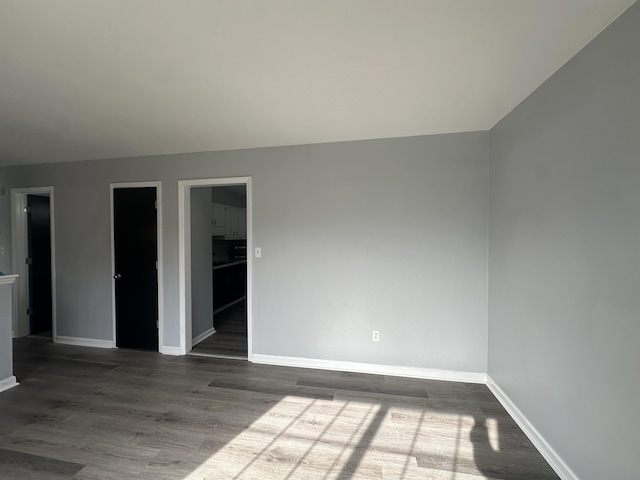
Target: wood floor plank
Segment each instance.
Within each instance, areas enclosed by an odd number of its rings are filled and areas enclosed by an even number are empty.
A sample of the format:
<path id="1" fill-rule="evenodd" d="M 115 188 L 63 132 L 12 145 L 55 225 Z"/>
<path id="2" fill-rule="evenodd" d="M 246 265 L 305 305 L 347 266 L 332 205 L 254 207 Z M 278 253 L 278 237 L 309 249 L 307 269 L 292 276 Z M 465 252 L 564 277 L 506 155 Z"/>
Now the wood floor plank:
<path id="1" fill-rule="evenodd" d="M 374 379 L 368 378 L 369 376 L 361 374 L 352 374 L 347 376 L 335 376 L 329 379 L 325 379 L 309 377 L 303 377 L 298 380 L 297 385 L 332 389 L 382 394 L 384 395 L 405 396 L 423 398 L 428 398 L 426 387 L 415 380 L 402 382 L 386 377 L 378 378 L 378 376 L 371 375 Z"/>
<path id="2" fill-rule="evenodd" d="M 257 379 L 253 380 L 245 378 L 237 378 L 231 379 L 216 379 L 208 383 L 210 387 L 256 392 L 281 396 L 287 396 L 287 395 L 313 399 L 320 399 L 333 400 L 333 390 L 318 387 L 310 387 L 294 385 L 286 385 L 282 386 L 269 380 L 261 379 Z"/>
<path id="3" fill-rule="evenodd" d="M 17 451 L 0 448 L 0 471 L 3 479 L 18 478 L 27 478 L 32 475 L 34 478 L 59 479 L 66 479 L 71 478 L 82 469 L 86 466 L 83 464 L 55 459 L 44 456 L 25 453 Z"/>

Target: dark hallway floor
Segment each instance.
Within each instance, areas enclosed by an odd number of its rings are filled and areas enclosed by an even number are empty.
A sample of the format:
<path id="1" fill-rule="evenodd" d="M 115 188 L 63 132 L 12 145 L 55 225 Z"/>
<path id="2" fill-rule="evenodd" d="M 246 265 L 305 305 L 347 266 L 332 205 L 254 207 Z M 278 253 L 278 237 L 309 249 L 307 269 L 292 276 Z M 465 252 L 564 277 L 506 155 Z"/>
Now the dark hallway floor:
<path id="1" fill-rule="evenodd" d="M 230 358 L 247 359 L 247 315 L 246 300 L 245 300 L 219 313 L 214 315 L 214 325 L 217 332 L 194 347 L 190 353 L 194 355 L 211 356 Z"/>

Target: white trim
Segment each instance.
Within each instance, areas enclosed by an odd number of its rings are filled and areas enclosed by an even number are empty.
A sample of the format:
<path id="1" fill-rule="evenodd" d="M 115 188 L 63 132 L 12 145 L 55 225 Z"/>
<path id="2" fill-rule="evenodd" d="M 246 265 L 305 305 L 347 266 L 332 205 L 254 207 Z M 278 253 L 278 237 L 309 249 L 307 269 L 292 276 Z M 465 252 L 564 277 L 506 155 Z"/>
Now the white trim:
<path id="1" fill-rule="evenodd" d="M 148 181 L 146 182 L 123 182 L 110 184 L 110 217 L 111 239 L 112 303 L 113 345 L 116 346 L 116 314 L 115 281 L 113 277 L 115 274 L 115 249 L 114 226 L 114 213 L 113 209 L 114 193 L 114 189 L 119 188 L 141 188 L 156 187 L 157 243 L 157 281 L 158 289 L 157 293 L 158 297 L 158 339 L 159 351 L 164 337 L 164 299 L 163 262 L 162 211 L 162 185 L 160 181 Z"/>
<path id="2" fill-rule="evenodd" d="M 13 284 L 18 277 L 19 279 L 19 275 L 15 274 L 11 274 L 9 275 L 0 275 L 0 285 L 11 284 Z"/>
<path id="3" fill-rule="evenodd" d="M 183 180 L 178 180 L 178 243 L 179 265 L 179 312 L 180 334 L 180 353 L 185 356 L 192 348 L 191 301 L 191 253 L 190 248 L 191 242 L 190 191 L 191 187 L 212 187 L 230 185 L 246 185 L 246 191 L 247 233 L 246 237 L 247 245 L 247 252 L 253 252 L 252 211 L 252 198 L 251 177 L 230 177 L 226 178 L 214 178 Z M 247 359 L 252 362 L 253 352 L 253 255 L 247 254 Z"/>
<path id="4" fill-rule="evenodd" d="M 0 392 L 2 392 L 14 387 L 18 386 L 19 384 L 16 380 L 16 376 L 11 376 L 0 381 Z"/>
<path id="5" fill-rule="evenodd" d="M 191 345 L 187 346 L 187 338 L 191 339 L 192 335 L 191 314 L 191 277 L 190 246 L 191 242 L 190 237 L 190 186 L 184 181 L 178 181 L 178 247 L 179 263 L 178 267 L 179 273 L 179 331 L 180 335 L 179 342 L 179 346 L 181 355 L 185 355 L 191 349 Z M 189 292 L 189 301 L 187 301 L 187 292 Z M 186 225 L 189 225 L 188 231 Z M 187 255 L 189 259 L 187 263 Z"/>
<path id="6" fill-rule="evenodd" d="M 160 349 L 159 353 L 167 355 L 177 356 L 181 356 L 181 351 L 180 347 L 166 346 L 161 346 Z"/>
<path id="7" fill-rule="evenodd" d="M 79 346 L 99 348 L 114 348 L 114 342 L 110 340 L 106 340 L 86 338 L 79 337 L 61 336 L 57 336 L 53 338 L 54 343 L 61 344 Z"/>
<path id="8" fill-rule="evenodd" d="M 508 396 L 495 382 L 488 374 L 486 385 L 518 425 L 533 444 L 562 480 L 580 480 L 577 476 L 563 460 L 561 457 L 551 446 Z"/>
<path id="9" fill-rule="evenodd" d="M 216 333 L 216 329 L 212 327 L 204 332 L 197 336 L 192 339 L 192 345 L 194 346 L 203 341 L 211 336 Z"/>
<path id="10" fill-rule="evenodd" d="M 487 378 L 486 373 L 458 371 L 439 369 L 372 364 L 346 361 L 337 361 L 296 357 L 291 357 L 257 354 L 253 354 L 253 363 L 294 367 L 351 372 L 384 375 L 422 379 L 453 381 L 484 384 Z"/>
<path id="11" fill-rule="evenodd" d="M 253 203 L 252 182 L 251 177 L 246 177 L 246 232 L 247 264 L 247 289 L 246 293 L 247 329 L 247 358 L 249 362 L 253 361 L 253 271 L 253 232 L 252 228 L 253 222 Z"/>
<path id="12" fill-rule="evenodd" d="M 163 219 L 162 185 L 160 181 L 156 182 L 157 232 L 157 272 L 158 316 L 158 346 L 162 345 L 164 340 L 164 286 L 163 237 Z"/>
<path id="13" fill-rule="evenodd" d="M 21 276 L 16 282 L 14 290 L 14 298 L 13 329 L 15 337 L 22 337 L 30 334 L 30 326 L 27 312 L 29 290 L 28 289 L 28 270 L 24 261 L 27 256 L 28 233 L 27 228 L 27 218 L 25 214 L 28 195 L 44 195 L 49 196 L 51 249 L 51 284 L 52 306 L 52 337 L 55 338 L 57 331 L 57 303 L 56 270 L 55 227 L 55 213 L 54 186 L 37 187 L 17 188 L 11 189 L 11 206 L 12 214 L 11 218 L 12 240 L 12 259 L 13 271 Z"/>

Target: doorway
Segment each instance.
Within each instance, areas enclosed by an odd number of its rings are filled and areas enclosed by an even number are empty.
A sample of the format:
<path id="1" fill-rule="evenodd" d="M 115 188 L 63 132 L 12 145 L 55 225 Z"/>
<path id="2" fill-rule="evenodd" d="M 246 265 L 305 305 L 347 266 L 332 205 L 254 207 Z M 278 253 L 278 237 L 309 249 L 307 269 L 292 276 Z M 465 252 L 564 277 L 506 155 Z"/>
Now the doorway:
<path id="1" fill-rule="evenodd" d="M 181 354 L 190 353 L 196 344 L 201 343 L 200 350 L 204 345 L 220 343 L 202 354 L 224 357 L 252 359 L 252 258 L 246 252 L 251 252 L 251 187 L 250 176 L 218 179 L 179 180 L 179 258 Z"/>
<path id="2" fill-rule="evenodd" d="M 12 270 L 19 275 L 14 288 L 16 309 L 14 309 L 13 330 L 14 337 L 33 335 L 44 336 L 56 342 L 56 297 L 54 187 L 50 186 L 40 187 L 18 188 L 11 190 L 12 226 Z"/>
<path id="3" fill-rule="evenodd" d="M 28 272 L 29 307 L 27 313 L 30 319 L 30 327 L 29 334 L 52 339 L 52 298 L 51 275 L 51 242 L 50 219 L 50 201 L 48 196 L 42 195 L 27 195 L 27 218 L 28 256 L 26 261 Z"/>
<path id="4" fill-rule="evenodd" d="M 191 187 L 191 264 L 192 348 L 190 354 L 247 360 L 247 322 L 246 299 L 247 286 L 246 231 L 246 185 L 232 185 L 228 186 Z"/>
<path id="5" fill-rule="evenodd" d="M 159 185 L 154 183 L 140 184 L 111 184 L 112 233 L 112 253 L 114 324 L 114 340 L 115 347 L 158 351 L 160 342 L 160 274 L 159 195 Z"/>

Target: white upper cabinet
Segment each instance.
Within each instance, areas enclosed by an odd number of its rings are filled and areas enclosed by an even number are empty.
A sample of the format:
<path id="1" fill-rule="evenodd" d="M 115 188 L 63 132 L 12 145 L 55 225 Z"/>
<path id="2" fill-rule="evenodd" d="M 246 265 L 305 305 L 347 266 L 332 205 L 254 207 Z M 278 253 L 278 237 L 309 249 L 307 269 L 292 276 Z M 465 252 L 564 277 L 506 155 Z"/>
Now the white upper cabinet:
<path id="1" fill-rule="evenodd" d="M 226 236 L 226 230 L 227 216 L 226 211 L 228 207 L 223 204 L 212 202 L 212 214 L 211 218 L 212 236 Z"/>
<path id="2" fill-rule="evenodd" d="M 215 202 L 212 202 L 211 228 L 212 236 L 224 236 L 225 239 L 246 239 L 246 208 L 232 206 Z"/>
<path id="3" fill-rule="evenodd" d="M 226 205 L 226 229 L 225 238 L 230 239 L 246 239 L 246 210 L 245 208 L 230 206 Z"/>

